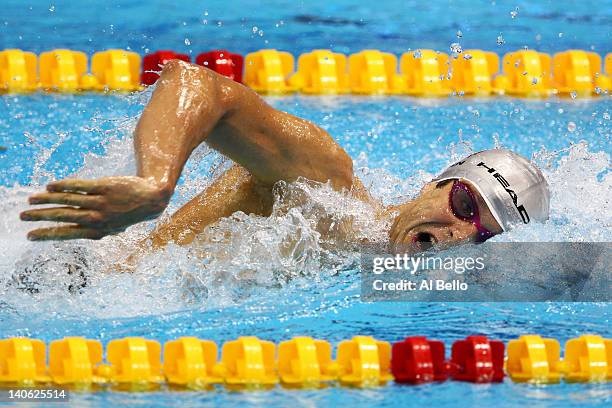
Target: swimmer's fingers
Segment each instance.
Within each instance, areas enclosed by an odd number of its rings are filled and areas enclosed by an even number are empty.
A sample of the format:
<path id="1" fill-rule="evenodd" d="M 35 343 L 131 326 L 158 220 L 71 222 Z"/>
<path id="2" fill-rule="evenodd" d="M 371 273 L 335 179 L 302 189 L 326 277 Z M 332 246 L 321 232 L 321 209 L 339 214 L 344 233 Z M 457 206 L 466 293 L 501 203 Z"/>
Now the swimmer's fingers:
<path id="1" fill-rule="evenodd" d="M 65 226 L 37 229 L 29 232 L 27 236 L 28 240 L 33 241 L 60 240 L 83 239 L 99 239 L 109 234 L 107 231 L 90 228 L 86 228 L 76 225 L 68 225 L 70 226 Z"/>
<path id="2" fill-rule="evenodd" d="M 98 180 L 72 179 L 64 179 L 58 181 L 52 182 L 47 185 L 47 190 L 50 192 L 82 192 L 92 194 L 99 194 L 103 188 L 107 184 L 102 183 Z"/>
<path id="3" fill-rule="evenodd" d="M 36 194 L 29 197 L 29 204 L 33 205 L 42 204 L 61 204 L 78 207 L 92 209 L 100 209 L 103 205 L 103 198 L 100 196 L 93 196 L 84 194 L 66 193 L 39 193 L 41 194 Z"/>
<path id="4" fill-rule="evenodd" d="M 100 224 L 103 220 L 103 216 L 100 212 L 91 210 L 76 209 L 71 207 L 56 207 L 54 208 L 50 208 L 25 211 L 20 214 L 20 219 L 24 221 L 45 221 L 70 222 L 88 226 L 95 226 Z"/>

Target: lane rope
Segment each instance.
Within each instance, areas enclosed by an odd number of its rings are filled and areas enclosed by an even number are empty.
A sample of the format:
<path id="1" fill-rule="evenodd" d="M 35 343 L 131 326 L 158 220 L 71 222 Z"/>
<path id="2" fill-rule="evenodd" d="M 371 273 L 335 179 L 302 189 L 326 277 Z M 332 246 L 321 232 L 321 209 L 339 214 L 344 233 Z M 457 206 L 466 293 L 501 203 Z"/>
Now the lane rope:
<path id="1" fill-rule="evenodd" d="M 405 52 L 399 59 L 393 54 L 375 50 L 364 50 L 348 56 L 328 50 L 314 50 L 299 56 L 296 69 L 295 57 L 287 52 L 266 48 L 243 56 L 226 50 L 208 51 L 197 55 L 194 62 L 246 85 L 262 94 L 281 95 L 298 92 L 313 95 L 407 95 L 419 97 L 428 97 L 509 95 L 519 97 L 548 97 L 554 95 L 569 96 L 573 98 L 608 95 L 612 87 L 612 52 L 603 59 L 595 51 L 569 50 L 552 55 L 532 50 L 520 50 L 506 54 L 501 59 L 496 53 L 479 50 L 460 50 L 449 55 L 438 51 L 422 49 Z M 159 51 L 143 56 L 131 51 L 113 49 L 94 53 L 89 64 L 87 55 L 80 51 L 57 49 L 36 55 L 19 49 L 6 49 L 0 52 L 0 93 L 55 92 L 128 92 L 137 91 L 155 83 L 163 66 L 169 61 L 176 59 L 191 62 L 190 56 L 169 50 Z"/>
<path id="2" fill-rule="evenodd" d="M 326 341 L 309 337 L 296 337 L 278 344 L 249 335 L 223 343 L 220 355 L 216 342 L 190 337 L 183 337 L 165 342 L 163 349 L 158 341 L 137 337 L 130 337 L 112 340 L 107 344 L 105 356 L 101 341 L 77 337 L 69 337 L 51 342 L 48 349 L 42 340 L 19 337 L 0 340 L 0 386 L 39 386 L 45 384 L 86 387 L 98 386 L 122 386 L 128 389 L 166 385 L 196 389 L 204 389 L 214 384 L 222 384 L 230 388 L 267 388 L 278 384 L 290 388 L 317 388 L 334 381 L 344 386 L 359 387 L 379 386 L 391 382 L 413 384 L 451 380 L 475 383 L 500 383 L 507 375 L 513 382 L 547 383 L 572 382 L 604 382 L 612 379 L 612 340 L 596 335 L 583 335 L 565 342 L 563 360 L 558 340 L 534 335 L 524 335 L 507 343 L 478 335 L 473 335 L 454 342 L 448 357 L 442 341 L 413 336 L 392 344 L 366 336 L 356 336 L 338 343 L 336 358 L 332 359 L 332 345 Z"/>

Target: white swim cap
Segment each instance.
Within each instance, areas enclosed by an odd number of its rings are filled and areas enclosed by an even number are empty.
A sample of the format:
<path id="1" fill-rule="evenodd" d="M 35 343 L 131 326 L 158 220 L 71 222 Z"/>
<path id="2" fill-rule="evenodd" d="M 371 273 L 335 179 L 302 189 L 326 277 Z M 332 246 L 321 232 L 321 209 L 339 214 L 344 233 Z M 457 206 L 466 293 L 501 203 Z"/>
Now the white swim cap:
<path id="1" fill-rule="evenodd" d="M 548 185 L 540 170 L 527 159 L 511 151 L 504 149 L 493 149 L 475 153 L 449 167 L 434 180 L 439 181 L 458 179 L 463 179 L 471 183 L 479 192 L 494 217 L 504 231 L 508 231 L 514 225 L 536 221 L 542 222 L 548 219 L 550 195 Z"/>

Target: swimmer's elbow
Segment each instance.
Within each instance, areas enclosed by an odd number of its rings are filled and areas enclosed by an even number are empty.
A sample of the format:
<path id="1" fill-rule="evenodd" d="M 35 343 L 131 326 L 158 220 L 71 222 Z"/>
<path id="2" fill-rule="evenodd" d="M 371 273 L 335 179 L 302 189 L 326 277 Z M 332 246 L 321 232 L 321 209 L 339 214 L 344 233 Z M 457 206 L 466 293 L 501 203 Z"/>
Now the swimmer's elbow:
<path id="1" fill-rule="evenodd" d="M 163 68 L 160 75 L 160 81 L 164 82 L 169 80 L 180 85 L 207 89 L 218 86 L 217 85 L 219 74 L 201 66 L 175 59 L 166 63 Z"/>
<path id="2" fill-rule="evenodd" d="M 220 108 L 227 107 L 231 103 L 234 91 L 233 81 L 229 80 L 223 76 L 207 68 L 197 65 L 179 60 L 172 60 L 164 65 L 159 79 L 163 82 L 167 81 L 177 87 L 186 87 L 192 89 L 210 101 L 215 107 Z"/>
<path id="3" fill-rule="evenodd" d="M 179 60 L 175 59 L 167 62 L 163 67 L 160 74 L 160 82 L 163 83 L 166 81 L 179 79 L 189 68 L 192 64 Z"/>

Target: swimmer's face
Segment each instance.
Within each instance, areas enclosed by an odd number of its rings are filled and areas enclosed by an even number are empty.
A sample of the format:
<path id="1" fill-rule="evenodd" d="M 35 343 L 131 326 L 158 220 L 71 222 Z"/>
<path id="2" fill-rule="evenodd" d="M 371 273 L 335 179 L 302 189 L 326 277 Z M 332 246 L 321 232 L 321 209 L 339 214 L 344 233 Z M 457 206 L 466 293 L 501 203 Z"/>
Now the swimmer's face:
<path id="1" fill-rule="evenodd" d="M 454 181 L 450 180 L 442 182 L 433 182 L 426 184 L 417 198 L 398 207 L 399 214 L 394 221 L 390 233 L 390 240 L 393 247 L 402 252 L 417 252 L 428 249 L 433 245 L 442 248 L 466 242 L 476 242 L 480 240 L 476 225 L 472 222 L 461 219 L 453 213 L 449 198 Z M 463 181 L 474 197 L 480 219 L 481 226 L 494 234 L 498 234 L 503 231 L 491 213 L 486 204 L 478 192 L 470 183 Z"/>

